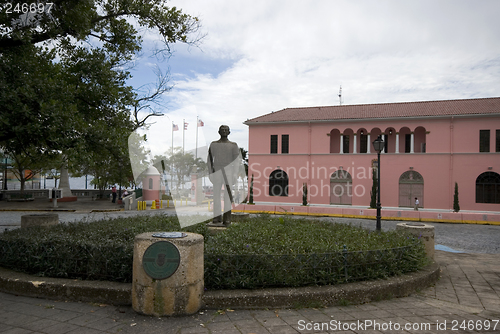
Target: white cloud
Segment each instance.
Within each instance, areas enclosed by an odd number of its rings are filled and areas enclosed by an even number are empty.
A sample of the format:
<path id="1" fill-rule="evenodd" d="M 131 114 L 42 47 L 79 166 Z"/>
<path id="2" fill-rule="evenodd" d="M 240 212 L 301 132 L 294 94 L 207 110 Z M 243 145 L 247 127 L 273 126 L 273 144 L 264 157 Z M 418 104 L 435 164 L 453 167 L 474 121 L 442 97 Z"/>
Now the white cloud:
<path id="1" fill-rule="evenodd" d="M 200 50 L 177 47 L 171 63 L 182 65 L 171 69 L 176 88 L 169 94 L 170 104 L 179 109 L 169 111 L 168 116 L 178 121 L 184 118 L 194 124 L 197 115 L 206 123 L 205 132 L 208 142 L 218 139 L 217 129 L 220 124 L 228 124 L 233 131 L 229 138 L 247 149 L 248 133 L 243 120 L 288 107 L 338 104 L 338 90 L 342 83 L 345 104 L 413 101 L 495 96 L 500 88 L 500 24 L 496 16 L 500 9 L 500 2 L 492 1 L 256 1 L 249 2 L 224 0 L 216 1 L 174 0 L 172 4 L 201 19 L 203 30 L 207 33 Z M 186 112 L 186 108 L 194 108 L 196 113 Z M 190 60 L 185 63 L 175 61 L 182 58 Z M 204 67 L 195 66 L 202 62 L 206 63 Z M 189 68 L 199 71 L 193 74 Z"/>

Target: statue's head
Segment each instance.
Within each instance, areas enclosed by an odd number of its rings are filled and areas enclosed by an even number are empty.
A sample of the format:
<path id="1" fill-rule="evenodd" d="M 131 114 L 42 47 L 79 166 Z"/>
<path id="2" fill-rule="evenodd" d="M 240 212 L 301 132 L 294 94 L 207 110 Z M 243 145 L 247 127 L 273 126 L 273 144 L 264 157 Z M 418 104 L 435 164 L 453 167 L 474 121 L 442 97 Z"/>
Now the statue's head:
<path id="1" fill-rule="evenodd" d="M 219 129 L 218 133 L 222 136 L 226 137 L 230 134 L 230 130 L 229 126 L 225 125 L 221 125 L 219 128 Z"/>

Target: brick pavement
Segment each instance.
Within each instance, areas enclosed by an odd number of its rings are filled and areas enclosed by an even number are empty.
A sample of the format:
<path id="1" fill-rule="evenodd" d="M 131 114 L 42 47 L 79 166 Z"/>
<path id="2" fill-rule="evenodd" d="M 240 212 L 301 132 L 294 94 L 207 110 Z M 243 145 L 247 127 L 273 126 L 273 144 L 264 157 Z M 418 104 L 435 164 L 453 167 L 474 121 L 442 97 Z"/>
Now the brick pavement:
<path id="1" fill-rule="evenodd" d="M 262 333 L 356 333 L 360 334 L 383 333 L 500 333 L 500 325 L 493 320 L 500 320 L 500 254 L 471 254 L 436 251 L 436 258 L 442 269 L 441 279 L 436 285 L 409 297 L 388 300 L 361 305 L 339 306 L 324 308 L 253 310 L 202 310 L 195 315 L 186 317 L 158 318 L 138 315 L 129 307 L 120 307 L 83 303 L 65 302 L 23 297 L 0 293 L 0 334 L 17 333 L 75 333 L 167 333 L 186 334 L 209 333 L 239 334 Z M 489 324 L 491 330 L 485 331 L 484 327 Z M 430 324 L 430 329 L 421 328 Z M 371 322 L 372 326 L 365 326 Z"/>

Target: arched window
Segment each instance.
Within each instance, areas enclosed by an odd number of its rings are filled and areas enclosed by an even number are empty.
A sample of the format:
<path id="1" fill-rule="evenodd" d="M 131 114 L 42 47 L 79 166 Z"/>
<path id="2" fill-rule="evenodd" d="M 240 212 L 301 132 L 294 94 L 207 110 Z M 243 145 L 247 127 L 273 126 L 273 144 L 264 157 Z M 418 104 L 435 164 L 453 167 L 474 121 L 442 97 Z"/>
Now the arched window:
<path id="1" fill-rule="evenodd" d="M 414 207 L 415 197 L 419 200 L 419 207 L 424 207 L 424 182 L 423 178 L 421 174 L 412 170 L 404 172 L 400 177 L 399 182 L 399 207 Z"/>
<path id="2" fill-rule="evenodd" d="M 410 153 L 411 151 L 411 131 L 408 127 L 404 127 L 400 129 L 399 134 L 399 152 L 402 153 Z"/>
<path id="3" fill-rule="evenodd" d="M 269 195 L 272 196 L 288 196 L 288 176 L 286 172 L 282 170 L 275 170 L 270 174 L 269 179 Z"/>
<path id="4" fill-rule="evenodd" d="M 330 204 L 337 204 L 352 205 L 352 176 L 346 171 L 342 170 L 338 170 L 331 175 L 330 182 Z"/>
<path id="5" fill-rule="evenodd" d="M 337 129 L 332 129 L 330 133 L 330 153 L 340 153 L 340 131 Z"/>
<path id="6" fill-rule="evenodd" d="M 153 179 L 151 178 L 149 178 L 149 189 L 153 189 Z"/>
<path id="7" fill-rule="evenodd" d="M 354 142 L 354 133 L 352 129 L 348 128 L 343 131 L 342 136 L 342 153 L 352 153 L 354 152 L 354 148 L 353 144 Z"/>
<path id="8" fill-rule="evenodd" d="M 385 131 L 383 138 L 385 144 L 384 147 L 384 152 L 387 153 L 395 153 L 396 151 L 396 135 L 397 137 L 396 130 L 392 127 L 388 127 Z"/>
<path id="9" fill-rule="evenodd" d="M 500 204 L 500 174 L 493 172 L 484 172 L 477 177 L 476 182 L 476 203 L 491 203 Z"/>
<path id="10" fill-rule="evenodd" d="M 368 139 L 367 130 L 363 128 L 360 128 L 357 133 L 359 140 L 359 144 L 356 145 L 360 147 L 359 148 L 358 152 L 361 153 L 367 153 L 368 145 Z"/>
<path id="11" fill-rule="evenodd" d="M 414 134 L 414 149 L 415 153 L 425 153 L 426 151 L 426 129 L 420 126 L 415 129 Z"/>

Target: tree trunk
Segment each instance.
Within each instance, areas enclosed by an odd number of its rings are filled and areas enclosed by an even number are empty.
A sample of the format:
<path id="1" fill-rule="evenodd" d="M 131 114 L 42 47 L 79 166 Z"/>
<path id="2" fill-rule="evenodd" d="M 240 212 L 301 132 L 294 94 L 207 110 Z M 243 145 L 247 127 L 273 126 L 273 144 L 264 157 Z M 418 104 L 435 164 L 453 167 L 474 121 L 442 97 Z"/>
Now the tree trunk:
<path id="1" fill-rule="evenodd" d="M 20 185 L 21 189 L 20 187 L 21 194 L 24 194 L 25 188 L 25 183 L 26 181 L 24 176 L 24 172 L 23 170 L 21 174 L 20 172 L 20 179 L 19 177 Z"/>

